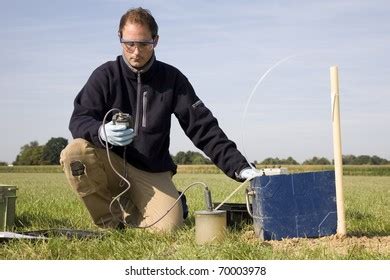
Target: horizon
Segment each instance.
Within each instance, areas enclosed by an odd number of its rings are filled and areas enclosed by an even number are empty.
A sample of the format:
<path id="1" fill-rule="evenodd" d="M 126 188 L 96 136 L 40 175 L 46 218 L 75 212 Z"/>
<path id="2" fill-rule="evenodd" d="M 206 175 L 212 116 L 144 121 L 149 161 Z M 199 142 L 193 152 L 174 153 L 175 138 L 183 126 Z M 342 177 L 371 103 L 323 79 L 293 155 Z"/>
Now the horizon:
<path id="1" fill-rule="evenodd" d="M 320 155 L 316 155 L 305 159 L 301 161 L 296 160 L 294 157 L 288 156 L 286 158 L 272 157 L 266 157 L 260 160 L 261 159 L 255 159 L 251 162 L 253 162 L 257 164 L 264 164 L 263 162 L 267 160 L 273 160 L 286 161 L 290 159 L 295 161 L 300 165 L 304 165 L 304 162 L 314 160 L 316 157 L 319 161 L 321 159 L 325 159 L 329 161 L 332 166 L 332 164 L 334 160 L 334 158 L 328 158 Z M 366 155 L 362 154 L 358 155 L 350 154 L 343 154 L 342 157 L 347 157 L 352 156 L 356 158 L 363 157 L 371 157 L 369 158 L 377 157 L 381 160 L 383 160 L 390 161 L 389 159 L 380 157 L 381 156 L 375 155 Z M 186 153 L 191 152 L 199 153 L 205 158 L 209 160 L 211 160 L 205 155 L 201 151 L 187 150 L 185 151 L 178 151 L 174 154 L 170 153 L 172 157 L 176 157 L 178 153 L 182 152 Z M 11 162 L 5 162 L 0 160 L 0 163 L 7 163 L 9 167 L 10 166 L 13 166 L 16 160 L 16 157 L 15 160 Z M 43 146 L 47 144 L 41 144 L 38 142 L 38 146 Z M 30 145 L 31 143 L 36 141 L 31 141 L 31 142 L 26 144 L 26 145 Z M 51 139 L 54 138 L 58 138 L 56 137 L 52 137 Z M 382 165 L 384 164 L 380 164 L 378 165 Z M 213 164 L 212 161 L 211 164 Z M 372 164 L 375 165 L 377 164 Z"/>

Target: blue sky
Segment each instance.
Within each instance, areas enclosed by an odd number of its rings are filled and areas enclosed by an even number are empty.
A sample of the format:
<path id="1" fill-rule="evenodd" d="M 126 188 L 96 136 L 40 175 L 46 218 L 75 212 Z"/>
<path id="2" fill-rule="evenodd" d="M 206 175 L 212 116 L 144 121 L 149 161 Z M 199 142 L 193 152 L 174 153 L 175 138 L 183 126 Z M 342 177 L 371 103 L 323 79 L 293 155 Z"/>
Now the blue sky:
<path id="1" fill-rule="evenodd" d="M 0 56 L 1 132 L 0 161 L 13 162 L 23 145 L 35 140 L 44 145 L 52 136 L 72 139 L 67 126 L 73 107 L 73 100 L 95 68 L 122 53 L 116 33 L 120 16 L 129 8 L 141 6 L 150 9 L 160 27 L 160 40 L 156 52 L 157 59 L 178 67 L 190 80 L 199 96 L 213 112 L 225 132 L 251 160 L 262 160 L 267 157 L 285 158 L 291 156 L 300 162 L 317 155 L 333 159 L 329 74 L 330 65 L 339 65 L 342 137 L 343 153 L 376 155 L 390 159 L 390 111 L 390 61 L 388 53 L 390 49 L 390 1 L 337 0 L 321 1 L 158 1 L 80 0 L 54 1 L 44 0 L 26 1 L 15 0 L 2 2 L 0 12 Z M 171 154 L 183 150 L 197 150 L 180 129 L 174 117 L 172 124 Z M 278 61 L 290 55 L 294 56 L 273 69 L 255 91 L 245 116 L 243 112 L 248 98 L 259 78 Z"/>

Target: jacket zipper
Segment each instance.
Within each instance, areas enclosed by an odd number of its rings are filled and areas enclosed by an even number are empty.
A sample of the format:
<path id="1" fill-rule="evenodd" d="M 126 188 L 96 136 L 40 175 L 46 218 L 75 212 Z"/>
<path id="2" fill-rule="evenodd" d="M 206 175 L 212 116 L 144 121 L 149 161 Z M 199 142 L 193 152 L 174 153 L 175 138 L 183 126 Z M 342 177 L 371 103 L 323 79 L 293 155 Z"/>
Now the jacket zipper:
<path id="1" fill-rule="evenodd" d="M 146 119 L 147 103 L 148 99 L 147 101 L 147 91 L 145 91 L 144 93 L 143 91 L 142 110 L 143 108 L 142 113 L 142 127 L 144 127 L 145 128 L 147 124 Z"/>
<path id="2" fill-rule="evenodd" d="M 138 131 L 141 111 L 141 101 L 142 103 L 141 96 L 141 74 L 139 71 L 137 74 L 137 96 L 136 115 L 134 127 L 134 133 L 136 137 L 138 135 Z"/>

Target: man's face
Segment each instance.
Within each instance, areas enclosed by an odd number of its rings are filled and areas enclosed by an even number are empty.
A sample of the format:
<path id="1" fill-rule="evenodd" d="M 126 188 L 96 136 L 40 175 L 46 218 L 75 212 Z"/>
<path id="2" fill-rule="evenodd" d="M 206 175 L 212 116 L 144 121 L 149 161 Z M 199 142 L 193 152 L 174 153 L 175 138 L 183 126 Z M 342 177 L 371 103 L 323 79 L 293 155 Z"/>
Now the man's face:
<path id="1" fill-rule="evenodd" d="M 127 23 L 124 27 L 122 31 L 122 41 L 131 43 L 121 43 L 124 51 L 124 55 L 128 62 L 135 68 L 142 68 L 149 60 L 152 57 L 155 45 L 157 45 L 158 35 L 153 42 L 152 34 L 147 26 L 134 23 Z"/>

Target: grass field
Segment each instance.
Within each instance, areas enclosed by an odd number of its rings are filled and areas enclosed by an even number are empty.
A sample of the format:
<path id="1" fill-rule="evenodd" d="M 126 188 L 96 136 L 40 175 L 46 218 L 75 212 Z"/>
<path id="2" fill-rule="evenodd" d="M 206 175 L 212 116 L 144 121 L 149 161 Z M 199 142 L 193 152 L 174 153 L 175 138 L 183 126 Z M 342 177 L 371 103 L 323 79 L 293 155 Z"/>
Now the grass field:
<path id="1" fill-rule="evenodd" d="M 345 201 L 348 236 L 343 238 L 332 236 L 314 239 L 299 238 L 262 242 L 255 236 L 252 225 L 246 225 L 242 229 L 229 231 L 224 241 L 217 245 L 199 246 L 194 241 L 194 211 L 204 209 L 203 200 L 203 192 L 198 188 L 192 188 L 186 193 L 190 209 L 190 216 L 187 220 L 185 227 L 172 234 L 158 234 L 139 229 L 129 229 L 122 231 L 105 231 L 103 237 L 80 240 L 56 237 L 43 241 L 14 240 L 10 242 L 0 243 L 0 259 L 154 259 L 375 259 L 390 259 L 390 176 L 344 176 Z M 55 228 L 68 228 L 92 230 L 98 230 L 92 223 L 86 210 L 73 192 L 69 188 L 62 173 L 0 173 L 0 183 L 18 186 L 17 213 L 18 226 L 14 231 L 22 231 Z M 211 190 L 215 201 L 221 201 L 240 184 L 221 174 L 179 173 L 173 178 L 179 190 L 193 182 L 200 181 L 207 183 Z M 242 190 L 232 198 L 230 202 L 245 202 Z"/>
<path id="2" fill-rule="evenodd" d="M 353 176 L 390 176 L 390 165 L 343 165 L 343 171 L 344 175 Z M 0 173 L 62 173 L 62 168 L 58 165 L 45 166 L 39 165 L 37 166 L 0 166 Z M 178 165 L 178 173 L 183 174 L 223 174 L 221 170 L 214 165 Z M 284 165 L 291 173 L 300 172 L 313 171 L 334 170 L 334 166 L 330 165 Z M 256 168 L 275 167 L 273 166 L 269 166 L 257 165 Z"/>

